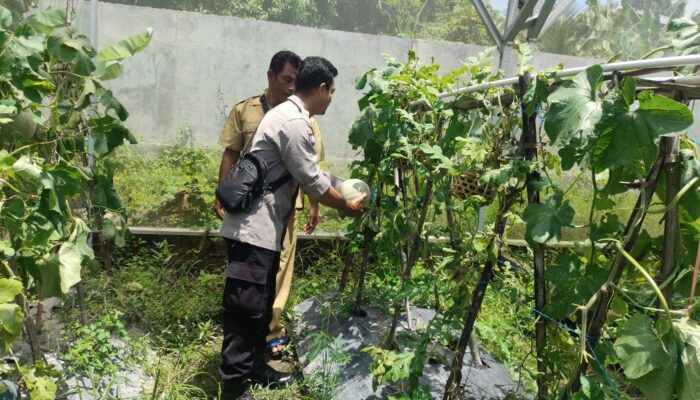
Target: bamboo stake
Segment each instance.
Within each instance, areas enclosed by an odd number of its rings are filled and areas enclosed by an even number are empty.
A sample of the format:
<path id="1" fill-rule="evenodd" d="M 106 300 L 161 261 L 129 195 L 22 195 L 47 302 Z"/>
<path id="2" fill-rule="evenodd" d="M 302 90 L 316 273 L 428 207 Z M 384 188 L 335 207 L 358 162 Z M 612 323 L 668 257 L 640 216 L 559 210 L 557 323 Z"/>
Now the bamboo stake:
<path id="1" fill-rule="evenodd" d="M 445 199 L 446 213 L 448 225 L 448 230 L 450 238 L 450 245 L 455 252 L 455 254 L 460 254 L 459 244 L 461 243 L 461 235 L 457 224 L 457 220 L 454 214 L 454 210 L 451 191 L 453 177 L 450 177 L 445 192 Z M 478 346 L 478 341 L 475 332 L 472 331 L 471 335 L 470 335 L 468 344 L 472 360 L 478 365 L 484 365 L 483 361 L 481 358 Z M 437 292 L 437 285 L 436 287 L 436 294 Z"/>
<path id="2" fill-rule="evenodd" d="M 405 268 L 402 272 L 402 282 L 401 289 L 403 290 L 410 281 L 413 266 L 415 265 L 417 249 L 421 239 L 421 235 L 427 214 L 428 207 L 432 199 L 433 182 L 431 178 L 427 183 L 424 196 L 422 200 L 418 223 L 417 222 L 416 229 L 413 241 L 409 246 L 408 258 Z M 388 348 L 397 348 L 395 337 L 401 309 L 401 302 L 395 301 L 392 322 L 385 345 Z"/>
<path id="3" fill-rule="evenodd" d="M 666 150 L 666 155 L 664 163 L 666 205 L 671 207 L 665 214 L 664 219 L 664 231 L 661 267 L 660 272 L 656 278 L 656 282 L 659 286 L 672 274 L 675 269 L 676 263 L 675 257 L 678 244 L 679 217 L 677 204 L 671 205 L 679 190 L 680 182 L 679 145 L 680 142 L 678 137 L 672 137 L 665 140 Z M 663 295 L 667 302 L 670 303 L 673 291 L 673 285 L 667 285 L 662 290 Z"/>
<path id="4" fill-rule="evenodd" d="M 595 347 L 599 341 L 603 326 L 609 310 L 614 292 L 610 284 L 617 285 L 622 277 L 627 261 L 623 255 L 618 253 L 613 261 L 609 278 L 591 300 L 581 310 L 582 320 L 588 320 L 587 315 L 596 304 L 597 305 L 589 324 L 581 324 L 587 334 L 582 334 L 583 339 L 588 336 L 591 349 Z M 659 154 L 642 185 L 641 190 L 633 211 L 624 230 L 623 248 L 627 253 L 632 250 L 640 232 L 663 167 L 665 158 L 665 143 L 666 137 L 662 137 Z M 588 361 L 584 358 L 569 380 L 570 392 L 577 392 L 580 388 L 580 377 L 588 369 Z M 564 399 L 569 399 L 568 389 L 564 391 Z"/>
<path id="5" fill-rule="evenodd" d="M 372 238 L 365 236 L 363 243 L 363 258 L 358 279 L 357 291 L 355 305 L 353 313 L 354 315 L 363 317 L 367 315 L 361 308 L 362 300 L 364 289 L 364 282 L 367 268 L 369 263 L 372 244 Z M 376 173 L 376 167 L 374 167 L 370 173 L 370 176 L 368 180 L 368 186 L 371 187 Z M 377 192 L 376 204 L 378 208 L 381 203 L 381 181 L 380 184 L 380 188 Z M 349 264 L 345 267 L 349 270 Z"/>
<path id="6" fill-rule="evenodd" d="M 461 372 L 464 356 L 469 340 L 471 336 L 476 318 L 481 308 L 488 284 L 493 276 L 494 259 L 488 259 L 484 265 L 480 279 L 473 292 L 471 304 L 466 311 L 464 325 L 463 329 L 453 356 L 450 372 L 445 388 L 445 392 L 443 400 L 455 400 L 459 399 L 461 390 L 460 386 L 462 376 Z M 497 217 L 495 229 L 495 234 L 491 239 L 489 243 L 489 248 L 496 246 L 499 254 L 503 242 L 501 238 L 504 233 L 507 222 L 506 214 L 512 205 L 514 200 L 515 193 L 511 192 L 503 196 Z"/>
<path id="7" fill-rule="evenodd" d="M 537 314 L 535 328 L 535 337 L 538 374 L 536 380 L 538 389 L 537 398 L 543 400 L 547 399 L 547 366 L 545 350 L 546 346 L 546 321 Z M 544 247 L 541 243 L 533 244 L 534 261 L 534 276 L 535 308 L 543 311 L 546 303 L 545 261 Z M 527 116 L 527 104 L 521 100 L 521 107 L 523 122 L 523 129 L 521 142 L 522 146 L 521 151 L 524 155 L 526 160 L 532 160 L 537 161 L 537 136 L 535 115 Z M 540 175 L 537 171 L 526 176 L 526 184 L 529 204 L 535 204 L 540 203 L 540 193 L 533 185 L 540 180 Z M 530 74 L 526 71 L 520 78 L 519 82 L 520 98 L 524 98 L 531 82 Z"/>

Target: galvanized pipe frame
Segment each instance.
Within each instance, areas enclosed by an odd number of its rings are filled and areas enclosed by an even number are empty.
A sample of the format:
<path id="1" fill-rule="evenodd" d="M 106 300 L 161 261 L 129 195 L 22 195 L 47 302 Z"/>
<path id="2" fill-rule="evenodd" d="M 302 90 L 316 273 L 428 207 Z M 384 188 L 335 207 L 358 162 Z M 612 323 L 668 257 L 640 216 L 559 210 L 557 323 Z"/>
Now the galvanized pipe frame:
<path id="1" fill-rule="evenodd" d="M 640 60 L 628 61 L 605 64 L 600 64 L 604 72 L 613 72 L 640 69 L 648 69 L 672 67 L 676 67 L 700 64 L 700 55 L 691 55 L 687 56 L 678 56 L 668 57 L 646 60 Z M 518 77 L 512 77 L 491 82 L 470 86 L 450 92 L 446 92 L 438 94 L 438 98 L 442 98 L 479 91 L 490 88 L 509 86 L 514 85 L 518 83 Z M 560 78 L 570 77 L 578 74 L 584 71 L 593 65 L 582 67 L 578 67 L 560 70 L 554 72 L 554 76 Z"/>

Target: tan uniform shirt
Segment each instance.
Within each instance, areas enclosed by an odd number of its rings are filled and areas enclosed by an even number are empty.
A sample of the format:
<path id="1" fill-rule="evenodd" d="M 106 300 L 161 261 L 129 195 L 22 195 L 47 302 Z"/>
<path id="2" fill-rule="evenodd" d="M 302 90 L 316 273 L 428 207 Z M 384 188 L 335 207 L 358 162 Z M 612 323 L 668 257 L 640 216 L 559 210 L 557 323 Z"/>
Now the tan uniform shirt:
<path id="1" fill-rule="evenodd" d="M 231 150 L 241 152 L 248 147 L 257 127 L 265 114 L 260 99 L 261 96 L 255 96 L 239 102 L 232 108 L 221 132 L 218 140 L 218 144 Z M 313 131 L 318 162 L 325 162 L 325 149 L 322 140 L 320 129 L 315 119 L 310 117 L 311 127 Z"/>
<path id="2" fill-rule="evenodd" d="M 257 127 L 265 114 L 261 101 L 261 96 L 255 96 L 239 102 L 234 106 L 229 115 L 219 136 L 218 144 L 233 151 L 246 152 L 243 150 L 249 150 L 250 143 Z M 310 120 L 314 138 L 318 163 L 325 161 L 325 149 L 322 140 L 320 129 L 315 119 L 311 116 Z M 296 200 L 295 209 L 301 209 L 304 207 L 304 197 L 301 190 Z"/>
<path id="3" fill-rule="evenodd" d="M 298 184 L 311 198 L 318 198 L 328 190 L 331 185 L 331 177 L 320 170 L 317 160 L 315 134 L 307 111 L 298 97 L 292 95 L 289 99 L 268 112 L 259 124 L 251 144 L 251 150 L 259 154 L 268 164 L 267 182 L 272 182 L 288 172 L 294 178 L 273 193 L 268 193 L 254 200 L 249 213 L 242 212 L 226 214 L 220 231 L 221 236 L 275 251 L 280 251 L 282 235 L 285 227 L 285 219 L 289 214 L 293 199 L 297 194 L 295 190 Z"/>

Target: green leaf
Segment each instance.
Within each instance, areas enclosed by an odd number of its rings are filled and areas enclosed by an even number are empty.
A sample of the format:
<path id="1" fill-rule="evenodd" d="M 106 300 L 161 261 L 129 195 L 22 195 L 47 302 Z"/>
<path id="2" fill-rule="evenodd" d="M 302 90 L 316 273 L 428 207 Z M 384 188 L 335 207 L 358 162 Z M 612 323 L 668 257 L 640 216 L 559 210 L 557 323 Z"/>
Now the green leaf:
<path id="1" fill-rule="evenodd" d="M 92 126 L 90 133 L 94 140 L 94 150 L 99 155 L 106 155 L 110 153 L 116 148 L 122 145 L 126 140 L 135 145 L 136 140 L 131 131 L 119 122 L 116 117 L 105 116 L 101 118 L 89 121 Z"/>
<path id="2" fill-rule="evenodd" d="M 34 180 L 39 178 L 43 170 L 27 156 L 21 156 L 13 165 L 13 167 L 15 174 L 26 179 Z"/>
<path id="3" fill-rule="evenodd" d="M 110 240 L 114 238 L 116 234 L 116 227 L 113 221 L 109 220 L 110 219 L 105 219 L 103 222 L 102 233 L 105 239 Z"/>
<path id="4" fill-rule="evenodd" d="M 376 109 L 372 106 L 365 108 L 354 122 L 350 130 L 348 140 L 354 149 L 364 146 L 368 139 L 372 137 L 374 132 L 373 129 L 373 121 L 376 116 Z"/>
<path id="5" fill-rule="evenodd" d="M 0 6 L 0 28 L 5 29 L 11 26 L 12 24 L 12 14 L 7 8 Z"/>
<path id="6" fill-rule="evenodd" d="M 682 150 L 681 153 L 682 166 L 681 187 L 689 184 L 692 179 L 696 177 L 700 177 L 700 160 L 696 159 L 693 152 L 690 150 Z M 700 219 L 700 207 L 697 205 L 700 204 L 700 185 L 697 185 L 686 193 L 679 202 L 679 207 L 685 211 L 692 220 Z"/>
<path id="7" fill-rule="evenodd" d="M 39 277 L 42 284 L 40 294 L 42 298 L 57 297 L 64 296 L 61 288 L 60 267 L 59 259 L 57 254 L 50 254 L 43 257 L 37 265 Z"/>
<path id="8" fill-rule="evenodd" d="M 577 305 L 583 304 L 598 290 L 608 277 L 607 271 L 599 267 L 585 265 L 580 258 L 570 254 L 559 254 L 552 265 L 545 271 L 545 278 L 549 284 L 550 293 L 548 303 L 545 309 L 547 314 L 557 319 L 564 319 L 574 312 Z"/>
<path id="9" fill-rule="evenodd" d="M 58 388 L 55 382 L 49 376 L 37 376 L 35 367 L 30 369 L 25 367 L 20 369 L 22 373 L 22 379 L 26 386 L 29 393 L 29 397 L 33 400 L 52 400 L 56 398 L 56 393 Z"/>
<path id="10" fill-rule="evenodd" d="M 11 246 L 10 242 L 4 240 L 0 240 L 0 254 L 6 257 L 12 257 L 15 255 L 15 251 L 13 247 Z"/>
<path id="11" fill-rule="evenodd" d="M 596 65 L 577 75 L 573 80 L 566 82 L 548 97 L 549 107 L 544 127 L 553 144 L 566 144 L 572 136 L 581 131 L 591 132 L 601 116 L 601 104 L 597 95 L 597 88 L 602 80 L 603 71 L 600 66 Z"/>
<path id="12" fill-rule="evenodd" d="M 129 114 L 126 109 L 114 96 L 111 90 L 104 90 L 101 94 L 100 99 L 100 103 L 108 110 L 113 110 L 121 121 L 124 121 L 128 118 Z"/>
<path id="13" fill-rule="evenodd" d="M 684 17 L 672 20 L 668 24 L 667 31 L 674 33 L 672 43 L 676 51 L 682 55 L 691 54 L 696 54 L 700 48 L 700 29 L 695 21 L 687 17 Z"/>
<path id="14" fill-rule="evenodd" d="M 618 215 L 613 213 L 605 213 L 599 222 L 595 222 L 591 228 L 591 240 L 596 241 L 605 238 L 611 238 L 616 237 L 623 230 L 624 226 L 619 219 Z"/>
<path id="15" fill-rule="evenodd" d="M 95 185 L 93 201 L 96 206 L 102 208 L 109 210 L 120 210 L 123 208 L 121 200 L 113 185 L 113 177 L 110 171 L 97 169 L 95 172 L 94 181 L 95 179 Z"/>
<path id="16" fill-rule="evenodd" d="M 45 10 L 37 12 L 26 19 L 27 24 L 39 32 L 46 34 L 51 33 L 55 28 L 65 26 L 66 24 L 66 17 L 65 10 L 61 9 L 54 9 L 50 8 Z"/>
<path id="17" fill-rule="evenodd" d="M 356 80 L 355 89 L 358 90 L 362 90 L 366 86 L 368 78 L 368 76 L 372 74 L 378 69 L 374 68 L 373 68 L 363 74 Z"/>
<path id="18" fill-rule="evenodd" d="M 627 377 L 631 379 L 639 379 L 656 369 L 667 367 L 673 361 L 665 348 L 661 338 L 657 334 L 653 327 L 653 320 L 648 316 L 644 314 L 638 314 L 633 316 L 628 320 L 614 344 L 614 348 Z"/>
<path id="19" fill-rule="evenodd" d="M 20 335 L 25 316 L 21 310 L 20 307 L 15 304 L 9 303 L 0 304 L 0 344 L 2 344 L 5 349 Z"/>
<path id="20" fill-rule="evenodd" d="M 700 325 L 696 322 L 688 319 L 674 320 L 674 326 L 679 334 L 682 345 L 679 355 L 679 367 L 676 379 L 676 392 L 679 400 L 691 400 L 697 398 L 697 394 L 700 393 Z"/>
<path id="21" fill-rule="evenodd" d="M 687 129 L 693 122 L 693 116 L 687 106 L 663 96 L 651 94 L 647 91 L 641 93 L 638 98 L 639 108 L 630 112 L 630 104 L 624 92 L 617 90 L 608 95 L 603 104 L 603 116 L 595 130 L 600 133 L 596 141 L 595 159 L 596 170 L 615 169 L 622 167 L 634 168 L 645 171 L 655 158 L 658 152 L 656 143 L 659 136 L 679 133 Z"/>
<path id="22" fill-rule="evenodd" d="M 667 328 L 667 333 L 661 336 L 662 348 L 653 348 L 657 356 L 663 357 L 665 362 L 663 366 L 656 368 L 642 377 L 637 379 L 630 379 L 633 385 L 637 387 L 644 395 L 647 399 L 652 399 L 669 400 L 674 399 L 674 389 L 676 386 L 678 364 L 679 346 L 683 345 L 676 340 L 676 330 L 668 326 L 668 321 L 664 319 L 660 319 L 657 323 L 657 332 L 661 331 L 660 327 L 663 325 L 662 320 Z"/>
<path id="23" fill-rule="evenodd" d="M 119 41 L 100 51 L 97 55 L 98 64 L 95 74 L 99 79 L 106 80 L 117 78 L 122 74 L 123 70 L 121 61 L 131 57 L 146 48 L 150 42 L 153 34 L 153 29 L 149 27 L 146 31 Z"/>
<path id="24" fill-rule="evenodd" d="M 534 203 L 528 205 L 523 214 L 523 218 L 526 223 L 526 238 L 538 243 L 549 244 L 557 243 L 561 236 L 561 228 L 571 223 L 575 214 L 574 210 L 569 204 L 568 200 L 563 200 L 563 193 L 560 191 L 556 191 L 543 199 L 541 203 Z"/>
<path id="25" fill-rule="evenodd" d="M 61 292 L 66 295 L 70 289 L 70 288 L 81 281 L 80 273 L 81 269 L 81 253 L 74 243 L 66 242 L 59 248 L 58 257 L 60 266 L 59 270 Z"/>
<path id="26" fill-rule="evenodd" d="M 47 39 L 47 49 L 52 56 L 61 61 L 74 65 L 74 73 L 83 76 L 89 76 L 94 71 L 95 67 L 91 59 L 94 55 L 94 51 L 87 37 L 77 34 L 73 28 L 69 27 L 55 29 Z"/>
<path id="27" fill-rule="evenodd" d="M 9 302 L 14 301 L 15 297 L 22 291 L 23 287 L 21 282 L 14 279 L 2 278 L 0 281 L 0 303 L 5 303 Z"/>
<path id="28" fill-rule="evenodd" d="M 82 261 L 85 262 L 94 259 L 94 252 L 92 248 L 88 242 L 91 231 L 89 226 L 81 219 L 75 219 L 75 227 L 73 232 L 69 240 L 73 242 L 80 253 L 82 257 Z"/>

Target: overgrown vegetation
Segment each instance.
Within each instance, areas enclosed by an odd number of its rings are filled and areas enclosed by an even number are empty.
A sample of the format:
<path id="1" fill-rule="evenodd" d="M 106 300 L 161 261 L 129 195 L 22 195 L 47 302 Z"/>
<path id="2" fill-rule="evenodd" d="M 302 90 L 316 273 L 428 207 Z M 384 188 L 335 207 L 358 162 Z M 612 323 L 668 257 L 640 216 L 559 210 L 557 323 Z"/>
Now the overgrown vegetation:
<path id="1" fill-rule="evenodd" d="M 30 304 L 49 297 L 64 296 L 80 281 L 82 266 L 95 262 L 95 254 L 88 242 L 93 228 L 97 229 L 101 252 L 105 254 L 106 240 L 121 236 L 125 230 L 126 218 L 121 202 L 112 185 L 112 172 L 107 161 L 110 153 L 126 141 L 135 142 L 133 135 L 123 124 L 129 114 L 104 82 L 122 74 L 122 61 L 147 47 L 153 34 L 150 29 L 98 51 L 70 23 L 72 16 L 54 8 L 23 18 L 25 1 L 10 3 L 12 10 L 0 6 L 0 162 L 0 246 L 2 269 L 0 285 L 0 346 L 5 354 L 24 329 L 34 363 L 31 367 L 22 365 L 28 360 L 12 357 L 13 363 L 3 370 L 3 376 L 19 373 L 24 391 L 33 399 L 54 399 L 56 389 L 55 374 L 41 362 L 42 352 L 37 336 L 41 323 L 30 314 Z"/>
<path id="2" fill-rule="evenodd" d="M 422 333 L 423 337 L 454 337 L 447 327 L 459 327 L 460 333 L 445 391 L 445 400 L 460 397 L 461 367 L 468 340 L 486 309 L 487 290 L 503 290 L 503 268 L 531 269 L 534 292 L 515 283 L 516 298 L 535 319 L 534 330 L 524 323 L 520 328 L 533 333 L 536 370 L 528 373 L 536 378 L 539 398 L 558 396 L 593 396 L 643 393 L 647 398 L 692 398 L 693 384 L 686 378 L 700 363 L 693 350 L 700 329 L 686 307 L 688 296 L 682 277 L 692 270 L 699 231 L 697 227 L 700 170 L 696 169 L 697 147 L 681 135 L 694 120 L 686 105 L 650 91 L 638 91 L 634 77 L 606 80 L 600 66 L 592 66 L 572 79 L 561 81 L 545 71 L 528 82 L 527 48 L 521 47 L 520 86 L 501 88 L 493 87 L 460 96 L 448 103 L 436 95 L 456 85 L 472 86 L 496 79 L 484 58 L 471 60 L 461 70 L 438 76 L 436 65 L 421 65 L 411 52 L 405 65 L 389 59 L 386 70 L 370 70 L 359 79 L 357 87 L 366 91 L 359 104 L 362 111 L 351 131 L 350 143 L 364 152 L 364 160 L 355 162 L 353 174 L 370 182 L 377 196 L 367 211 L 353 222 L 351 235 L 365 254 L 363 270 L 373 257 L 396 275 L 382 279 L 393 284 L 393 322 L 382 349 L 370 348 L 375 356 L 375 376 L 383 382 L 399 382 L 409 395 L 420 389 L 416 386 L 426 358 L 426 339 L 405 341 L 395 335 L 403 304 L 421 288 L 435 286 L 435 308 L 443 311 Z M 533 258 L 524 262 L 506 245 L 514 224 L 524 224 L 526 241 Z M 682 172 L 674 177 L 662 167 L 667 141 L 680 137 L 680 160 Z M 475 221 L 480 208 L 489 203 L 489 191 L 495 192 L 496 218 L 482 229 Z M 662 214 L 667 218 L 677 204 L 680 223 L 650 230 L 651 215 Z M 455 181 L 476 174 L 480 187 L 464 196 L 455 191 Z M 562 238 L 566 227 L 576 241 L 572 250 L 561 254 L 552 249 Z M 585 206 L 576 187 L 581 177 L 589 176 L 590 195 Z M 549 176 L 559 169 L 573 172 L 574 180 L 557 181 Z M 664 185 L 676 179 L 679 191 L 668 194 Z M 430 269 L 427 282 L 416 275 L 422 266 Z M 406 366 L 399 375 L 391 365 L 401 359 Z M 636 204 L 623 194 L 636 187 Z M 691 31 L 693 25 L 677 19 L 669 27 L 684 25 Z M 525 370 L 533 365 L 527 362 L 528 353 L 521 353 Z M 631 344 L 643 340 L 645 352 Z M 546 139 L 556 150 L 538 145 Z M 606 366 L 620 364 L 623 374 Z M 671 235 L 676 235 L 675 243 L 664 242 Z M 654 366 L 648 363 L 655 357 L 661 358 Z M 655 323 L 649 315 L 662 314 Z M 645 334 L 659 339 L 645 341 Z M 452 289 L 438 299 L 444 288 Z"/>
<path id="3" fill-rule="evenodd" d="M 114 185 L 117 192 L 122 198 L 131 226 L 179 227 L 215 230 L 219 228 L 220 223 L 213 211 L 214 197 L 221 157 L 221 149 L 210 149 L 195 145 L 191 129 L 186 126 L 176 134 L 173 145 L 151 152 L 141 151 L 129 146 L 120 148 L 110 160 L 110 166 L 114 171 Z M 349 219 L 342 218 L 335 210 L 320 206 L 320 224 L 317 229 L 324 232 L 345 232 Z M 297 212 L 297 230 L 302 231 L 307 221 L 307 211 Z M 340 176 L 349 175 L 344 166 L 332 166 L 332 172 Z"/>

